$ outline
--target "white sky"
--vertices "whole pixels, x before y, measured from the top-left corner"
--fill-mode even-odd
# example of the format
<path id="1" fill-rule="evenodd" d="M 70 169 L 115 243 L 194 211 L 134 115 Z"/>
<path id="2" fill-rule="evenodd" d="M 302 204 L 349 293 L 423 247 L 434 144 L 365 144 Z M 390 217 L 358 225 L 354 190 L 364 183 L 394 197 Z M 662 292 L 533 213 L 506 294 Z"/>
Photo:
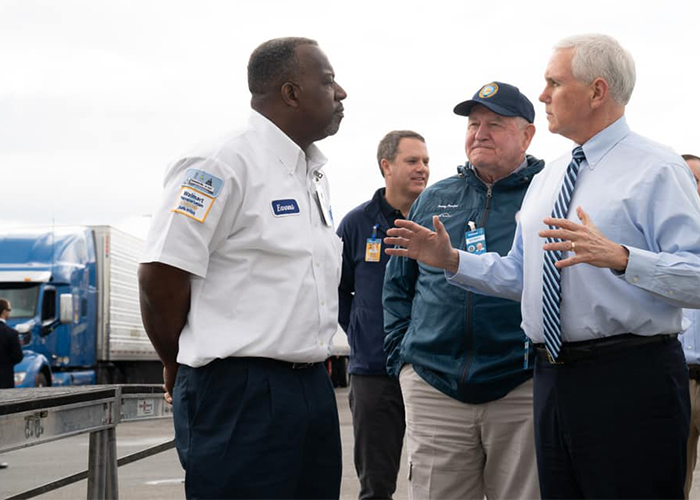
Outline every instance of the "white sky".
<path id="1" fill-rule="evenodd" d="M 536 100 L 544 85 L 543 74 L 553 43 L 567 35 L 599 31 L 616 37 L 636 58 L 638 83 L 627 110 L 628 123 L 636 131 L 681 152 L 700 154 L 700 38 L 698 34 L 700 3 L 695 0 L 638 1 L 620 0 L 573 2 L 563 0 L 443 1 L 381 0 L 344 2 L 332 1 L 132 1 L 0 0 L 0 225 L 101 224 L 109 224 L 142 237 L 160 198 L 163 172 L 167 164 L 202 141 L 236 128 L 246 122 L 249 106 L 245 69 L 250 52 L 261 42 L 277 36 L 305 36 L 317 39 L 336 70 L 337 80 L 348 91 L 345 118 L 337 135 L 318 144 L 331 161 L 327 168 L 336 223 L 350 209 L 368 198 L 383 183 L 374 157 L 378 140 L 390 129 L 411 128 L 425 135 L 431 159 L 431 183 L 454 174 L 456 166 L 465 162 L 463 143 L 467 119 L 452 114 L 452 108 L 492 79 L 516 84 L 535 104 L 537 133 L 529 152 L 547 161 L 568 150 L 570 142 L 548 132 L 542 104 Z"/>

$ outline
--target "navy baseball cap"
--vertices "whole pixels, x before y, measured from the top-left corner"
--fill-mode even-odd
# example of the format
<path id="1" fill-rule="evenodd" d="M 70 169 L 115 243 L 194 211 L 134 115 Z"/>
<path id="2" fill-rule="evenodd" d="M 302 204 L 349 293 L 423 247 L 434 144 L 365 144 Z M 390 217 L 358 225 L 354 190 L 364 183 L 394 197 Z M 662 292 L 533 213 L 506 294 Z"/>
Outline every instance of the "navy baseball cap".
<path id="1" fill-rule="evenodd" d="M 512 117 L 517 116 L 524 118 L 530 123 L 534 123 L 535 113 L 534 108 L 532 104 L 526 96 L 520 92 L 518 88 L 510 84 L 499 82 L 491 82 L 481 87 L 474 95 L 471 100 L 465 101 L 455 106 L 453 113 L 464 116 L 468 116 L 473 106 L 480 104 L 486 107 L 495 113 L 504 116 Z"/>

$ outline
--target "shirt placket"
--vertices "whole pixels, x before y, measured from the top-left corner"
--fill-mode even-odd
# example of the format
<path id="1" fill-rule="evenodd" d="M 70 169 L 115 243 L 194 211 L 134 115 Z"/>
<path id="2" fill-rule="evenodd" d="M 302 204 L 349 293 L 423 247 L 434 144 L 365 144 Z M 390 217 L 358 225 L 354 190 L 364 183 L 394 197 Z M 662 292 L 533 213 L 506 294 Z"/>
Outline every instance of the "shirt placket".
<path id="1" fill-rule="evenodd" d="M 324 270 L 326 252 L 325 245 L 324 227 L 315 196 L 316 178 L 315 169 L 307 167 L 306 160 L 300 157 L 298 171 L 304 174 L 304 183 L 307 196 L 310 230 L 308 237 L 312 255 L 311 269 L 315 286 L 318 315 L 315 342 L 321 348 L 327 348 L 325 341 L 321 336 L 321 327 L 328 322 L 330 314 L 328 308 L 328 301 L 325 293 L 326 283 L 326 278 Z"/>

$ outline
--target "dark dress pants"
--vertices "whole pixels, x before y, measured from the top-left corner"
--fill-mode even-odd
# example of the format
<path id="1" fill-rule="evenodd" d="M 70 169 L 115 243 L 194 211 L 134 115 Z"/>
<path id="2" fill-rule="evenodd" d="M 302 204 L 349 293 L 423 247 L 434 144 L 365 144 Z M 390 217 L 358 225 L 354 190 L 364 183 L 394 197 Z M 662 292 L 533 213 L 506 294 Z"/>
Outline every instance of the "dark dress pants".
<path id="1" fill-rule="evenodd" d="M 601 358 L 554 366 L 540 359 L 536 361 L 534 377 L 534 409 L 536 450 L 542 498 L 665 498 L 682 498 L 686 466 L 686 446 L 689 428 L 689 395 L 687 370 L 681 346 L 677 339 L 633 347 Z"/>
<path id="2" fill-rule="evenodd" d="M 174 420 L 177 451 L 186 474 L 185 483 L 186 496 L 191 499 L 206 498 L 322 499 L 339 498 L 342 468 L 339 425 L 335 394 L 326 371 L 321 362 L 305 369 L 293 369 L 291 363 L 259 358 L 228 358 L 214 361 L 200 368 L 180 366 L 174 391 Z"/>
<path id="3" fill-rule="evenodd" d="M 360 484 L 359 499 L 390 499 L 395 491 L 400 464 L 405 427 L 405 415 L 402 394 L 398 380 L 385 375 L 358 375 L 353 374 L 350 379 L 349 402 L 353 420 L 354 442 L 354 461 Z"/>

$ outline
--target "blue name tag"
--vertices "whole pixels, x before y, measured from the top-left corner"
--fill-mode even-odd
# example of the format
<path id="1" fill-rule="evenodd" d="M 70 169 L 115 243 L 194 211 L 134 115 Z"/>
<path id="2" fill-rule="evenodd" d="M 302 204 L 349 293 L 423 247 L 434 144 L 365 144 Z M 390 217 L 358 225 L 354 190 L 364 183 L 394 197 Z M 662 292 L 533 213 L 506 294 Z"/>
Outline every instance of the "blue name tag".
<path id="1" fill-rule="evenodd" d="M 473 230 L 465 232 L 466 248 L 467 253 L 480 254 L 486 253 L 486 246 L 485 233 L 484 228 L 480 228 Z"/>
<path id="2" fill-rule="evenodd" d="M 300 213 L 300 210 L 297 201 L 293 199 L 283 199 L 279 200 L 274 200 L 271 202 L 273 213 L 275 217 L 280 217 L 290 215 L 296 215 Z"/>

